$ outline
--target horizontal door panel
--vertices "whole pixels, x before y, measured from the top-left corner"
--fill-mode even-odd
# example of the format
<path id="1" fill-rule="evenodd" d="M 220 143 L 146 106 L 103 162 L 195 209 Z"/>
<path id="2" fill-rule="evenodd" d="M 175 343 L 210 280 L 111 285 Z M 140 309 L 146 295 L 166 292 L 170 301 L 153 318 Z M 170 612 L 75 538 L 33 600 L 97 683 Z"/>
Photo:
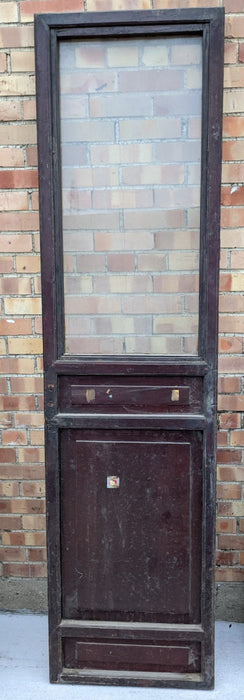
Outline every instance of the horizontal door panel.
<path id="1" fill-rule="evenodd" d="M 176 387 L 162 386 L 157 387 L 151 386 L 142 386 L 138 387 L 128 386 L 121 386 L 115 385 L 111 388 L 107 385 L 89 385 L 84 387 L 77 385 L 71 385 L 71 401 L 72 405 L 85 405 L 86 407 L 91 404 L 97 407 L 102 406 L 120 406 L 124 404 L 131 407 L 140 406 L 157 406 L 159 409 L 162 406 L 172 406 L 172 402 L 176 402 L 180 405 L 189 406 L 189 387 L 184 387 L 174 386 Z"/>
<path id="2" fill-rule="evenodd" d="M 117 413 L 138 413 L 143 412 L 150 413 L 163 412 L 171 414 L 179 413 L 183 414 L 194 413 L 198 414 L 202 411 L 203 379 L 198 377 L 167 377 L 153 378 L 139 377 L 127 378 L 103 377 L 97 378 L 92 377 L 59 376 L 59 407 L 62 412 L 94 413 L 99 412 L 112 414 Z"/>
<path id="3" fill-rule="evenodd" d="M 111 642 L 81 641 L 74 639 L 66 639 L 63 641 L 64 663 L 65 668 L 92 669 L 121 670 L 149 672 L 163 672 L 168 671 L 182 673 L 187 672 L 191 673 L 200 671 L 200 664 L 201 646 L 199 643 L 187 642 L 166 644 L 163 639 L 160 643 L 133 643 L 125 638 L 122 643 Z"/>

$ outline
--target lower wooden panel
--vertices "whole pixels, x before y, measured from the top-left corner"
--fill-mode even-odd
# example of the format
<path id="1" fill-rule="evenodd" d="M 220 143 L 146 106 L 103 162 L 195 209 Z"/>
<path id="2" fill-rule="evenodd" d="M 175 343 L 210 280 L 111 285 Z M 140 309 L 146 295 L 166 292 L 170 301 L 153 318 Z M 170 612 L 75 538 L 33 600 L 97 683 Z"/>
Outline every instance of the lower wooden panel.
<path id="1" fill-rule="evenodd" d="M 145 431 L 143 436 L 136 431 L 72 431 L 64 431 L 61 445 L 62 481 L 61 522 L 66 523 L 61 532 L 62 549 L 63 615 L 66 619 L 200 623 L 202 479 L 202 434 L 197 432 Z"/>
<path id="2" fill-rule="evenodd" d="M 63 679 L 75 682 L 123 682 L 139 684 L 139 677 L 146 683 L 145 674 L 149 679 L 148 684 L 164 685 L 162 674 L 178 675 L 180 680 L 185 675 L 198 677 L 197 683 L 201 681 L 202 638 L 199 634 L 201 617 L 202 533 L 202 432 L 198 431 L 137 430 L 65 430 L 61 430 L 61 536 L 62 610 L 67 630 L 62 626 Z M 189 633 L 189 625 L 193 630 L 193 637 Z M 70 630 L 77 625 L 77 633 Z M 180 626 L 180 633 L 173 631 Z M 93 627 L 100 624 L 95 633 Z"/>
<path id="3" fill-rule="evenodd" d="M 89 669 L 106 670 L 111 671 L 118 670 L 122 671 L 161 672 L 165 672 L 170 671 L 179 673 L 194 672 L 199 672 L 201 664 L 200 658 L 201 654 L 200 644 L 187 642 L 155 643 L 151 641 L 147 643 L 131 643 L 131 640 L 125 639 L 119 643 L 113 642 L 92 640 L 88 641 L 73 639 L 65 639 L 63 642 L 63 652 L 64 664 L 65 668 L 81 669 L 85 670 Z"/>

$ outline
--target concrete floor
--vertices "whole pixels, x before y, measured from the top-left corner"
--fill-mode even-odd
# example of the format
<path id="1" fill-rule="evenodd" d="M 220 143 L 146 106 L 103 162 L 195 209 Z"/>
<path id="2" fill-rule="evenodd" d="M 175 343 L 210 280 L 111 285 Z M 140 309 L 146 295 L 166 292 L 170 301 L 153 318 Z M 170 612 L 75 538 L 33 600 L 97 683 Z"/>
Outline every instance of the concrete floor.
<path id="1" fill-rule="evenodd" d="M 0 700 L 63 700 L 129 700 L 198 700 L 244 700 L 244 624 L 221 622 L 216 622 L 216 675 L 215 690 L 209 691 L 158 689 L 100 687 L 96 686 L 70 686 L 50 685 L 48 680 L 47 619 L 45 615 L 1 613 L 0 618 Z"/>

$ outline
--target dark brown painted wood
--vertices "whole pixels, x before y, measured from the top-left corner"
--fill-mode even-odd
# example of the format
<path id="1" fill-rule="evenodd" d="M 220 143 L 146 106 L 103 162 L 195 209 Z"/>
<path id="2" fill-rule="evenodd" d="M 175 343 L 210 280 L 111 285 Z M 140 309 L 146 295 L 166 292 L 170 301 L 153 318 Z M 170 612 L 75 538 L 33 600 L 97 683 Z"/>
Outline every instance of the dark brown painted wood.
<path id="1" fill-rule="evenodd" d="M 61 428 L 92 428 L 105 429 L 110 426 L 114 429 L 132 429 L 135 427 L 141 430 L 152 427 L 156 430 L 161 429 L 198 430 L 206 427 L 206 420 L 204 415 L 200 415 L 162 414 L 152 414 L 148 413 L 139 413 L 135 415 L 115 414 L 106 415 L 105 413 L 86 414 L 68 414 L 60 413 L 52 419 L 52 424 Z"/>
<path id="2" fill-rule="evenodd" d="M 144 429 L 143 436 L 136 430 L 116 431 L 61 431 L 61 516 L 66 525 L 62 543 L 63 612 L 65 618 L 116 620 L 173 622 L 200 623 L 200 592 L 201 582 L 199 540 L 201 536 L 201 520 L 199 516 L 202 494 L 201 463 L 201 450 L 202 434 L 197 432 L 156 432 Z M 111 475 L 119 478 L 118 488 L 107 488 L 107 480 Z M 84 533 L 82 538 L 71 536 L 78 532 Z"/>
<path id="3" fill-rule="evenodd" d="M 59 408 L 61 412 L 84 413 L 89 412 L 96 413 L 101 411 L 109 414 L 134 412 L 139 414 L 145 410 L 149 413 L 187 413 L 191 414 L 202 413 L 203 408 L 202 379 L 197 377 L 192 378 L 178 377 L 174 378 L 168 377 L 156 378 L 152 377 L 145 386 L 141 377 L 136 377 L 128 385 L 128 380 L 123 377 L 96 377 L 95 382 L 93 377 L 63 377 L 59 378 Z"/>
<path id="4" fill-rule="evenodd" d="M 77 384 L 71 386 L 71 402 L 72 406 L 83 406 L 90 407 L 91 405 L 97 407 L 116 406 L 124 405 L 133 408 L 156 406 L 157 407 L 166 406 L 171 408 L 176 402 L 180 406 L 189 406 L 189 387 L 168 387 L 161 386 L 157 387 L 149 386 L 142 386 L 138 387 L 113 385 L 111 388 L 109 385 L 98 385 L 90 383 L 83 387 Z"/>
<path id="5" fill-rule="evenodd" d="M 38 125 L 45 387 L 49 605 L 50 679 L 54 682 L 209 688 L 213 685 L 214 593 L 214 520 L 216 421 L 217 331 L 222 82 L 224 10 L 206 8 L 189 10 L 39 15 L 35 21 Z M 200 307 L 199 358 L 97 357 L 64 356 L 61 203 L 59 98 L 57 49 L 59 40 L 81 37 L 138 36 L 170 33 L 202 35 L 204 52 L 203 71 Z M 106 408 L 106 393 L 111 384 L 115 393 L 112 399 L 113 409 Z M 107 488 L 107 476 L 121 479 L 117 488 Z M 86 401 L 87 391 L 96 391 L 97 403 Z M 172 402 L 172 389 L 179 391 L 179 402 Z"/>
<path id="6" fill-rule="evenodd" d="M 159 363 L 159 358 L 134 357 L 129 360 L 124 356 L 112 357 L 108 359 L 104 357 L 89 358 L 83 357 L 65 356 L 53 363 L 54 368 L 59 375 L 68 375 L 72 374 L 77 375 L 86 375 L 88 374 L 102 376 L 110 375 L 115 376 L 153 376 L 157 375 L 162 376 L 174 376 L 178 375 L 187 376 L 204 376 L 209 370 L 207 363 L 199 358 L 192 358 L 189 360 L 176 357 L 164 358 Z"/>
<path id="7" fill-rule="evenodd" d="M 124 639 L 134 639 L 134 631 L 136 630 L 138 640 L 145 640 L 158 642 L 163 637 L 164 640 L 171 641 L 177 640 L 184 641 L 189 639 L 199 641 L 203 640 L 204 631 L 201 625 L 194 625 L 158 623 L 142 623 L 134 622 L 133 624 L 126 622 L 119 625 L 115 622 L 95 621 L 68 620 L 63 619 L 60 625 L 60 630 L 61 636 L 77 638 L 108 639 L 113 639 L 117 640 Z"/>

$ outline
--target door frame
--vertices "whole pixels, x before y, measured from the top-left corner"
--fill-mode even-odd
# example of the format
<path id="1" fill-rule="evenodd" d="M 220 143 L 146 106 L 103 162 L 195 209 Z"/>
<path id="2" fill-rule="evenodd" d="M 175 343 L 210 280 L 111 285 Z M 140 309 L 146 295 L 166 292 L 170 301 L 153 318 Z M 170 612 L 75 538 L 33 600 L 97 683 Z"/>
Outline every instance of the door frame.
<path id="1" fill-rule="evenodd" d="M 35 22 L 40 211 L 45 389 L 45 427 L 49 603 L 50 654 L 51 681 L 61 680 L 62 657 L 61 640 L 62 633 L 60 539 L 60 500 L 59 431 L 63 428 L 106 428 L 110 419 L 106 415 L 68 414 L 60 412 L 58 397 L 59 377 L 70 375 L 128 377 L 158 377 L 163 376 L 202 377 L 205 397 L 202 415 L 174 416 L 158 414 L 151 417 L 139 415 L 141 430 L 152 424 L 154 428 L 204 429 L 204 477 L 202 545 L 202 584 L 203 596 L 201 625 L 205 635 L 205 656 L 203 676 L 195 681 L 185 679 L 146 681 L 151 685 L 183 687 L 212 687 L 213 676 L 215 515 L 215 483 L 218 299 L 219 222 L 221 163 L 223 43 L 224 12 L 222 8 L 206 9 L 194 10 L 154 11 L 36 15 Z M 63 39 L 116 36 L 167 35 L 171 33 L 203 35 L 203 77 L 200 252 L 199 356 L 190 357 L 96 356 L 76 356 L 64 354 L 64 324 L 60 152 L 60 134 L 58 100 L 58 41 Z M 117 423 L 124 428 L 135 426 L 134 416 L 117 416 Z M 82 682 L 73 676 L 70 682 Z M 131 683 L 142 685 L 135 678 Z"/>

